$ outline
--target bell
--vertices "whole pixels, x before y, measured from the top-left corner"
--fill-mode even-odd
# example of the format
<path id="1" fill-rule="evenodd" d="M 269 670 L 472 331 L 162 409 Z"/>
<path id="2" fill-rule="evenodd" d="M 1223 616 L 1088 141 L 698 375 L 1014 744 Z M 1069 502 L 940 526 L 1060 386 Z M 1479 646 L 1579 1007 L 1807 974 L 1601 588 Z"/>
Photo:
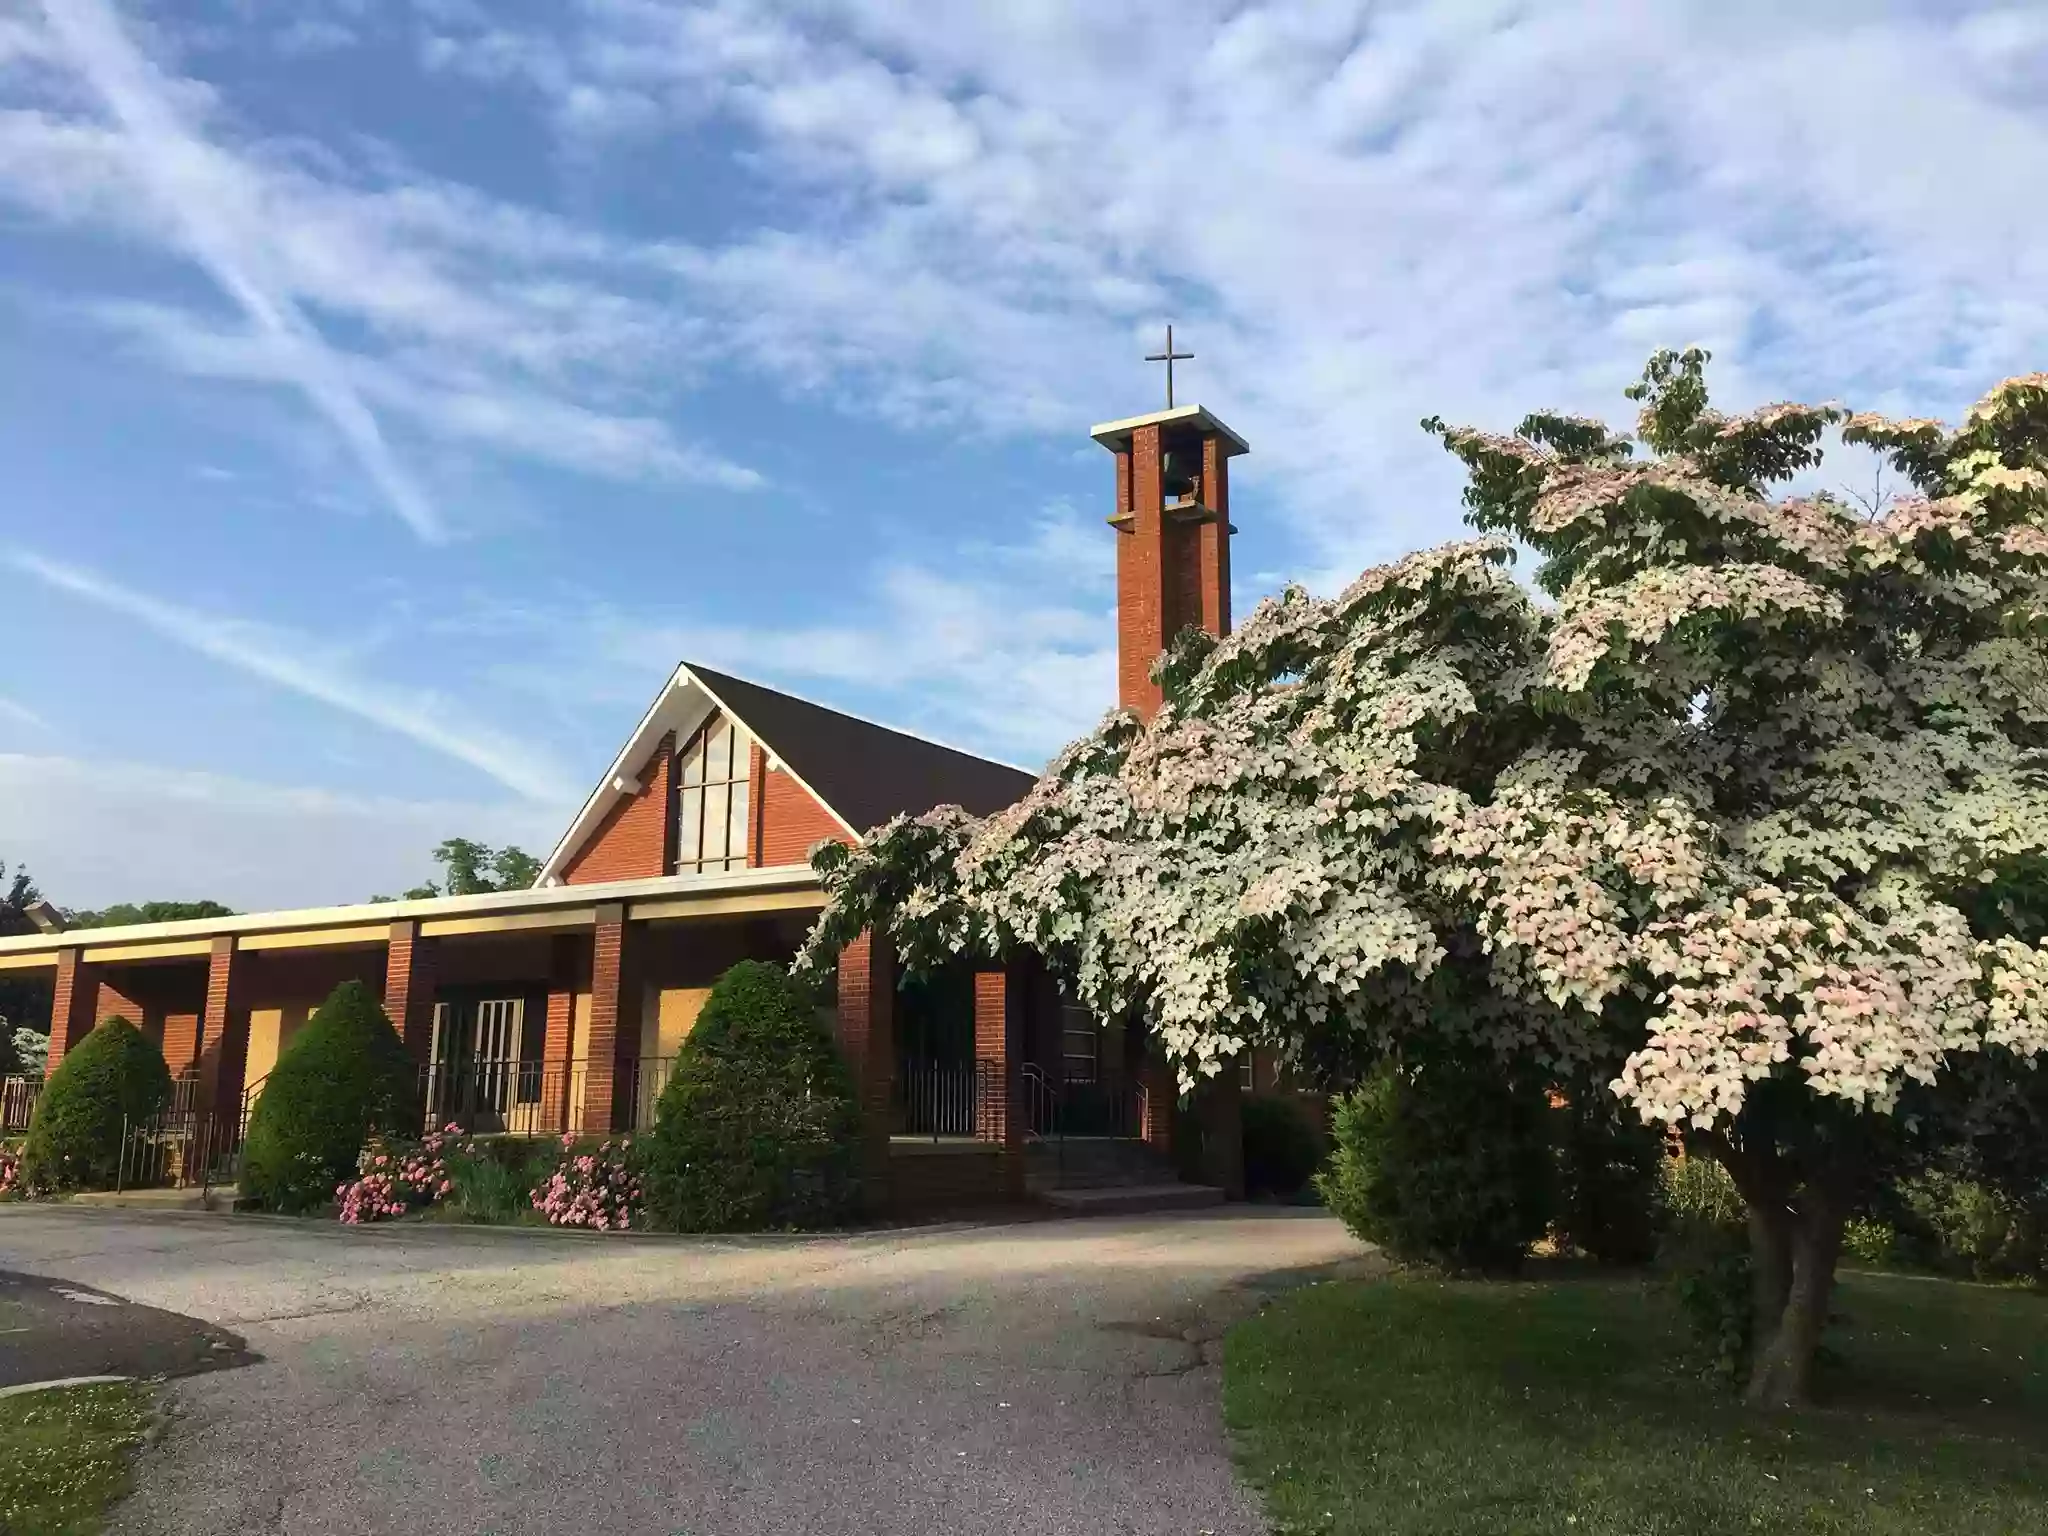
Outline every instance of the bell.
<path id="1" fill-rule="evenodd" d="M 1194 497 L 1200 481 L 1200 463 L 1198 454 L 1185 448 L 1168 448 L 1162 456 L 1162 479 L 1165 498 L 1170 501 L 1188 500 Z"/>

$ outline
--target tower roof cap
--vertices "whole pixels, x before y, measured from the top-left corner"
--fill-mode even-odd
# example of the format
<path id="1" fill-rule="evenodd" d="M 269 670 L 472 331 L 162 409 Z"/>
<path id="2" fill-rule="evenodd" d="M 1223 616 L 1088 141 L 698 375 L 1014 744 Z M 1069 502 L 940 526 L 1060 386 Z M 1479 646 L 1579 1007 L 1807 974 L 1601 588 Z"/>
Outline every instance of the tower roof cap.
<path id="1" fill-rule="evenodd" d="M 1223 440 L 1225 457 L 1247 454 L 1251 447 L 1242 437 L 1201 405 L 1186 405 L 1096 425 L 1091 430 L 1091 437 L 1101 445 L 1114 451 L 1126 447 L 1137 429 L 1152 425 L 1188 427 L 1207 433 L 1213 432 Z"/>

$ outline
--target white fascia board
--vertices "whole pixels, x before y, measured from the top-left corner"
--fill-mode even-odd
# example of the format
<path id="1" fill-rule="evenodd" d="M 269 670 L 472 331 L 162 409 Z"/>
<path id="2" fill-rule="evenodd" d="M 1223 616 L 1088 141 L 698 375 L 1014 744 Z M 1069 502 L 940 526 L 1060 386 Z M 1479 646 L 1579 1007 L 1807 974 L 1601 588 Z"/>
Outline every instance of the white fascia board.
<path id="1" fill-rule="evenodd" d="M 229 917 L 70 930 L 63 933 L 0 938 L 0 954 L 51 951 L 185 938 L 201 938 L 503 913 L 547 911 L 551 908 L 637 901 L 657 897 L 817 887 L 816 877 L 806 864 L 706 874 L 669 875 L 628 880 L 410 900 L 244 914 Z"/>

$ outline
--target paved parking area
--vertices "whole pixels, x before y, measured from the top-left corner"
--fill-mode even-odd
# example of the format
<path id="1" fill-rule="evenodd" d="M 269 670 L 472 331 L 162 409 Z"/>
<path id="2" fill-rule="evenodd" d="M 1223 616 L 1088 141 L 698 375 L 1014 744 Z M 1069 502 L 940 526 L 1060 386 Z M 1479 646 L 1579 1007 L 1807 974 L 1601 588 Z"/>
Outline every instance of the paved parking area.
<path id="1" fill-rule="evenodd" d="M 646 1536 L 901 1532 L 1247 1536 L 1264 1528 L 1253 1503 L 1233 1482 L 1218 1413 L 1215 1339 L 1282 1275 L 1355 1257 L 1360 1248 L 1320 1212 L 1240 1207 L 1189 1214 L 872 1234 L 848 1239 L 641 1240 L 414 1226 L 357 1230 L 276 1221 L 14 1207 L 0 1212 L 0 1264 L 185 1316 L 245 1338 L 256 1362 L 177 1383 L 178 1418 L 115 1522 L 116 1531 L 163 1533 L 447 1533 L 531 1536 L 573 1529 Z"/>

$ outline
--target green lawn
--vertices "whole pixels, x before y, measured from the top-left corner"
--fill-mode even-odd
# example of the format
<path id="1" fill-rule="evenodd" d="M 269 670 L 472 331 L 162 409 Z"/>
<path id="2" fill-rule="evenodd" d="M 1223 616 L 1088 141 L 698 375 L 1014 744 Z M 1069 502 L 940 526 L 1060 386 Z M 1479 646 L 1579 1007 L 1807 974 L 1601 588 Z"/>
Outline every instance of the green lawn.
<path id="1" fill-rule="evenodd" d="M 150 1393 L 133 1382 L 61 1389 L 0 1399 L 0 1532 L 8 1536 L 87 1536 L 102 1529 L 104 1511 L 129 1489 L 129 1453 L 140 1440 L 150 1417 Z"/>
<path id="2" fill-rule="evenodd" d="M 1825 1405 L 1796 1416 L 1753 1416 L 1681 1365 L 1686 1336 L 1663 1285 L 1650 1280 L 1535 1271 L 1520 1283 L 1452 1282 L 1411 1276 L 1320 1285 L 1288 1295 L 1227 1339 L 1224 1402 L 1243 1474 L 1262 1491 L 1278 1532 L 1515 1533 L 1604 1536 L 1739 1532 L 2048 1533 L 2048 1297 L 1904 1276 L 1847 1276 L 1830 1342 L 1841 1359 L 1824 1373 Z"/>

